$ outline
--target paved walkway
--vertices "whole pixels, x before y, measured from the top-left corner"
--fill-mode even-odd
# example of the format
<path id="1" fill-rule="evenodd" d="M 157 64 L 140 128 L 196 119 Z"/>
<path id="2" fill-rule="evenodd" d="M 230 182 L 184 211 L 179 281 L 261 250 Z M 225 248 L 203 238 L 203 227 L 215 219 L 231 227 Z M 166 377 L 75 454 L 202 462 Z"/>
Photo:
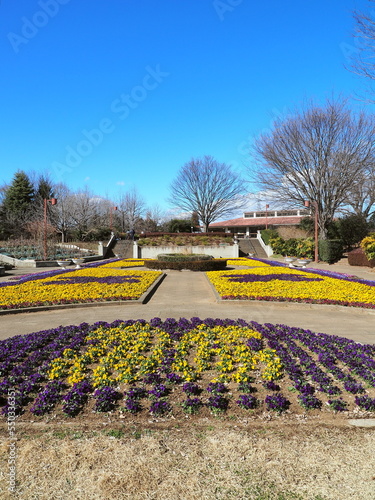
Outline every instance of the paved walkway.
<path id="1" fill-rule="evenodd" d="M 99 306 L 67 308 L 47 311 L 13 314 L 0 316 L 0 339 L 19 334 L 23 334 L 64 325 L 77 324 L 84 322 L 93 323 L 97 321 L 113 321 L 117 319 L 144 319 L 149 320 L 154 317 L 166 318 L 199 317 L 203 319 L 208 317 L 252 320 L 261 323 L 279 323 L 346 337 L 363 343 L 375 343 L 375 310 L 370 310 L 333 306 L 253 301 L 226 301 L 218 302 L 214 292 L 206 278 L 204 273 L 170 271 L 146 304 L 126 302 L 120 305 L 112 305 L 108 303 Z M 321 263 L 309 266 L 354 275 L 362 278 L 375 280 L 374 270 L 348 266 L 342 263 L 329 266 Z M 36 270 L 17 269 L 16 274 L 36 272 Z"/>

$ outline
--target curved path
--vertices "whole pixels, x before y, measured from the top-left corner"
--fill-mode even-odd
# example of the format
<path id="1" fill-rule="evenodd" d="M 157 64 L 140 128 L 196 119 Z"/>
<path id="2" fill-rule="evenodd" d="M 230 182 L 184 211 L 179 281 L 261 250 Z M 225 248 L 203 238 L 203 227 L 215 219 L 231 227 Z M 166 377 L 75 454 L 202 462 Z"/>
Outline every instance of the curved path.
<path id="1" fill-rule="evenodd" d="M 0 315 L 0 339 L 65 325 L 78 324 L 83 322 L 92 323 L 99 321 L 111 322 L 117 319 L 144 319 L 149 320 L 154 317 L 160 317 L 161 319 L 186 317 L 242 319 L 262 323 L 278 323 L 346 337 L 364 343 L 375 343 L 375 310 L 360 309 L 337 306 L 263 302 L 257 301 L 217 301 L 214 291 L 203 273 L 169 271 L 164 279 L 146 304 L 130 302 L 113 305 L 109 303 L 87 307 L 62 308 L 46 311 Z M 336 272 L 346 272 L 336 267 Z M 366 279 L 375 279 L 373 274 Z"/>

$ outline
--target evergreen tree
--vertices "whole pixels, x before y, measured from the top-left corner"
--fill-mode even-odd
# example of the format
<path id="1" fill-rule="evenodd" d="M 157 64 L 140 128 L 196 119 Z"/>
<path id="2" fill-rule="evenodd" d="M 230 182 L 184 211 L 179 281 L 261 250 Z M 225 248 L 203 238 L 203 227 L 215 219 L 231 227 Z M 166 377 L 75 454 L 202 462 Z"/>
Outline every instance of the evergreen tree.
<path id="1" fill-rule="evenodd" d="M 29 178 L 26 173 L 22 171 L 15 172 L 15 174 L 12 182 L 6 190 L 1 208 L 1 216 L 2 226 L 6 235 L 11 236 L 18 236 L 22 234 L 23 227 L 26 222 L 28 222 L 32 208 L 32 204 L 34 200 L 34 190 Z"/>

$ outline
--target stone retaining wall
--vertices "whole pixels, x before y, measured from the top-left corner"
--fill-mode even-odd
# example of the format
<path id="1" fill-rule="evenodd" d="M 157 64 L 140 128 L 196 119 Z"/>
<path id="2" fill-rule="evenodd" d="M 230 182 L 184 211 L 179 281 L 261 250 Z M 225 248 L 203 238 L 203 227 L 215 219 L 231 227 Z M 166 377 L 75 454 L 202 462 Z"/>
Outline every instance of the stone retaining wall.
<path id="1" fill-rule="evenodd" d="M 165 246 L 161 247 L 151 246 L 140 246 L 134 241 L 133 252 L 133 258 L 146 258 L 155 259 L 158 254 L 169 253 L 180 253 L 193 254 L 191 253 L 200 254 L 211 255 L 215 258 L 239 258 L 239 246 L 237 243 L 232 245 L 206 246 Z"/>

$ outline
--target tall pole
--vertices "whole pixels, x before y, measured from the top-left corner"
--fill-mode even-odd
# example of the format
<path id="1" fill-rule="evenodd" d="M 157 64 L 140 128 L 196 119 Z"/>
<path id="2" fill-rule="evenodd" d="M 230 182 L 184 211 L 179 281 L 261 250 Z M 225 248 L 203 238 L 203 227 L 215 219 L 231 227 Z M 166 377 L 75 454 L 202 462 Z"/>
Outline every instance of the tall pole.
<path id="1" fill-rule="evenodd" d="M 44 199 L 44 260 L 47 260 L 47 199 Z"/>
<path id="2" fill-rule="evenodd" d="M 117 206 L 115 206 L 110 208 L 110 228 L 111 232 L 113 228 L 113 210 L 117 210 Z"/>
<path id="3" fill-rule="evenodd" d="M 269 206 L 267 203 L 265 207 L 266 209 L 266 229 L 268 229 L 268 214 L 267 209 L 268 211 Z"/>
<path id="4" fill-rule="evenodd" d="M 50 202 L 52 206 L 53 205 L 56 205 L 57 201 L 57 199 L 56 198 L 53 198 L 49 199 L 44 199 L 44 260 L 47 260 L 47 202 Z"/>
<path id="5" fill-rule="evenodd" d="M 310 202 L 313 206 L 314 208 L 314 259 L 315 263 L 319 262 L 318 239 L 318 202 L 314 201 L 305 200 L 304 205 L 307 208 L 311 207 L 310 206 Z"/>
<path id="6" fill-rule="evenodd" d="M 313 201 L 313 203 L 315 211 L 315 259 L 314 259 L 316 264 L 317 263 L 319 259 L 318 258 L 318 205 L 316 201 Z"/>

